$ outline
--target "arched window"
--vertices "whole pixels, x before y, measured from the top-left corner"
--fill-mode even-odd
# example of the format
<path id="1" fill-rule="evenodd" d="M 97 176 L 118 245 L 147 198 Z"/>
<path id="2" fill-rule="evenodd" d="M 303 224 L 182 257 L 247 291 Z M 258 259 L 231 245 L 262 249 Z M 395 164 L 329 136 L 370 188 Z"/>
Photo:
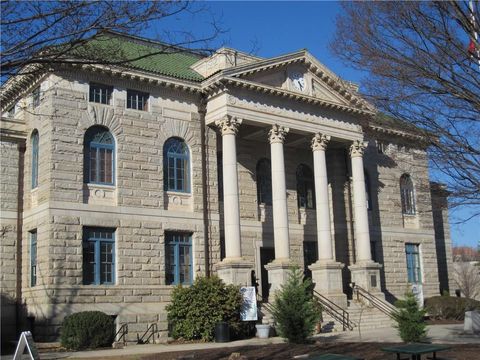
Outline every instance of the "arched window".
<path id="1" fill-rule="evenodd" d="M 188 192 L 190 191 L 189 176 L 190 169 L 189 158 L 189 151 L 187 145 L 182 139 L 174 137 L 167 140 L 164 145 L 164 176 L 165 190 L 169 191 Z"/>
<path id="2" fill-rule="evenodd" d="M 415 206 L 414 192 L 413 183 L 410 176 L 407 174 L 401 175 L 400 182 L 401 199 L 402 207 L 402 213 L 409 215 L 414 215 L 416 211 Z"/>
<path id="3" fill-rule="evenodd" d="M 297 186 L 297 190 L 298 206 L 309 209 L 314 209 L 315 207 L 314 177 L 312 171 L 307 165 L 301 164 L 297 167 L 296 176 Z"/>
<path id="4" fill-rule="evenodd" d="M 372 203 L 371 188 L 371 184 L 369 176 L 367 172 L 365 170 L 364 175 L 365 184 L 366 202 L 367 210 L 372 210 Z"/>
<path id="5" fill-rule="evenodd" d="M 31 185 L 32 185 L 32 189 L 34 189 L 38 187 L 38 180 L 39 158 L 39 135 L 37 130 L 34 130 L 31 137 L 32 156 L 31 169 L 32 180 Z"/>
<path id="6" fill-rule="evenodd" d="M 269 160 L 264 158 L 257 163 L 256 170 L 257 191 L 258 203 L 261 204 L 272 205 L 272 189 L 271 168 L 271 164 Z"/>
<path id="7" fill-rule="evenodd" d="M 110 185 L 114 185 L 115 152 L 115 142 L 113 137 L 107 128 L 100 126 L 94 126 L 86 130 L 84 142 L 84 181 L 87 183 L 92 183 Z"/>

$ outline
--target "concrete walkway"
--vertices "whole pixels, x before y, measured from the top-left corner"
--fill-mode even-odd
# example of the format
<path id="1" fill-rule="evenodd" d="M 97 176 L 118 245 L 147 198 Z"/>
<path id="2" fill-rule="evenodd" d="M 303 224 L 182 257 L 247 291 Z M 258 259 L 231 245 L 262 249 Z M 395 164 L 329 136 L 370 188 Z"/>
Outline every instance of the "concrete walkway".
<path id="1" fill-rule="evenodd" d="M 281 343 L 285 341 L 281 338 L 276 337 L 267 339 L 260 339 L 256 338 L 225 343 L 208 343 L 176 344 L 130 345 L 122 349 L 111 349 L 90 351 L 74 352 L 63 352 L 41 353 L 41 359 L 59 359 L 100 357 L 105 358 L 129 355 L 142 355 L 168 352 L 200 350 L 244 346 L 257 346 Z M 315 338 L 321 341 L 350 342 L 402 342 L 397 334 L 397 330 L 392 328 L 380 328 L 382 329 L 369 330 L 363 331 L 360 336 L 357 330 L 349 332 L 340 332 L 316 335 Z M 434 343 L 457 344 L 467 343 L 472 344 L 480 344 L 480 335 L 473 335 L 463 334 L 463 324 L 446 324 L 444 325 L 438 325 L 428 326 L 428 340 Z M 5 356 L 1 359 L 10 360 L 14 356 Z"/>

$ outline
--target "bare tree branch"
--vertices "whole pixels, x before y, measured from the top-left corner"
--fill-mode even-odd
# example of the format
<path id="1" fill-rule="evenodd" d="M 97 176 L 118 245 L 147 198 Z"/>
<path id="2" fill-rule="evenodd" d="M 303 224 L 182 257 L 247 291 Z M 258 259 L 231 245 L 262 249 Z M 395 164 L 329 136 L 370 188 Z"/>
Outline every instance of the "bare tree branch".
<path id="1" fill-rule="evenodd" d="M 346 2 L 342 4 L 343 10 L 337 19 L 337 33 L 331 44 L 332 51 L 347 64 L 370 74 L 362 83 L 365 94 L 379 109 L 390 115 L 401 119 L 425 130 L 424 134 L 431 145 L 430 152 L 432 163 L 443 175 L 442 181 L 446 180 L 452 206 L 471 205 L 480 205 L 480 51 L 468 52 L 468 45 L 471 40 L 479 51 L 480 46 L 474 36 L 474 31 L 480 32 L 479 21 L 480 17 L 478 0 L 472 14 L 466 1 L 439 2 Z M 476 216 L 480 215 L 480 206 L 477 206 Z"/>

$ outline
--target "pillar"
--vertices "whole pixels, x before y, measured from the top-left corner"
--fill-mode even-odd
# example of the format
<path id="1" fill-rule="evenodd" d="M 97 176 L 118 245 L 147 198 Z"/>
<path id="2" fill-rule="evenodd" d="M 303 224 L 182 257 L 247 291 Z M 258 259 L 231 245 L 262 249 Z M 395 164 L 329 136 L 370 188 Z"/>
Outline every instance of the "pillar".
<path id="1" fill-rule="evenodd" d="M 273 225 L 274 234 L 275 260 L 265 266 L 268 272 L 270 286 L 270 294 L 273 294 L 287 280 L 289 268 L 291 266 L 290 259 L 290 249 L 286 184 L 285 174 L 284 153 L 283 144 L 289 129 L 285 127 L 274 124 L 268 134 L 271 147 L 272 190 Z"/>
<path id="2" fill-rule="evenodd" d="M 318 261 L 314 264 L 310 265 L 309 268 L 312 272 L 312 281 L 314 282 L 316 291 L 343 307 L 347 306 L 347 299 L 343 291 L 342 271 L 344 264 L 335 261 L 331 232 L 331 224 L 327 173 L 326 154 L 326 149 L 330 140 L 330 136 L 318 133 L 312 138 L 311 145 L 313 153 L 314 172 L 317 228 L 318 254 Z"/>
<path id="3" fill-rule="evenodd" d="M 240 216 L 236 146 L 236 136 L 242 120 L 228 115 L 215 123 L 220 129 L 222 138 L 223 178 L 224 219 L 225 259 L 215 266 L 218 274 L 227 284 L 246 285 L 250 285 L 251 281 L 251 271 L 254 265 L 242 258 L 241 243 Z"/>
<path id="4" fill-rule="evenodd" d="M 350 147 L 352 179 L 353 206 L 354 216 L 354 226 L 356 257 L 356 263 L 350 267 L 352 281 L 368 291 L 375 292 L 380 292 L 380 265 L 372 261 L 371 255 L 371 251 L 367 204 L 366 199 L 366 194 L 363 159 L 363 154 L 367 144 L 362 141 L 356 140 Z"/>

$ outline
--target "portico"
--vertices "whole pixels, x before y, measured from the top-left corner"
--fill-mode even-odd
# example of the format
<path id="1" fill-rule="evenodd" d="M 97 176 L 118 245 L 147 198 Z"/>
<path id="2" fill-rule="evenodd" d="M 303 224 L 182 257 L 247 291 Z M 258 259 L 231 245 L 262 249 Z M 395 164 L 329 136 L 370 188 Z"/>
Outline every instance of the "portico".
<path id="1" fill-rule="evenodd" d="M 316 131 L 308 131 L 276 123 L 270 124 L 228 114 L 212 122 L 221 135 L 223 179 L 225 257 L 217 266 L 218 275 L 227 282 L 242 285 L 250 284 L 251 280 L 249 274 L 256 266 L 250 261 L 246 260 L 242 247 L 241 220 L 239 208 L 240 196 L 238 189 L 238 177 L 236 141 L 241 127 L 249 127 L 249 133 L 246 138 L 264 142 L 269 148 L 271 160 L 273 243 L 275 255 L 274 260 L 265 265 L 270 285 L 270 294 L 274 293 L 287 279 L 288 269 L 297 263 L 292 260 L 289 224 L 294 220 L 289 218 L 284 154 L 286 142 L 310 148 L 314 172 L 315 198 L 316 239 L 318 251 L 318 261 L 309 266 L 316 291 L 341 305 L 346 305 L 346 296 L 343 290 L 342 270 L 346 266 L 336 260 L 332 225 L 326 152 L 332 140 L 336 147 L 350 148 L 351 178 L 354 208 L 355 254 L 356 263 L 349 265 L 352 281 L 370 290 L 379 291 L 379 265 L 372 261 L 370 253 L 370 242 L 363 169 L 363 142 L 361 133 L 355 132 L 345 139 L 325 132 L 325 128 L 318 126 Z M 289 137 L 295 140 L 288 142 Z"/>

